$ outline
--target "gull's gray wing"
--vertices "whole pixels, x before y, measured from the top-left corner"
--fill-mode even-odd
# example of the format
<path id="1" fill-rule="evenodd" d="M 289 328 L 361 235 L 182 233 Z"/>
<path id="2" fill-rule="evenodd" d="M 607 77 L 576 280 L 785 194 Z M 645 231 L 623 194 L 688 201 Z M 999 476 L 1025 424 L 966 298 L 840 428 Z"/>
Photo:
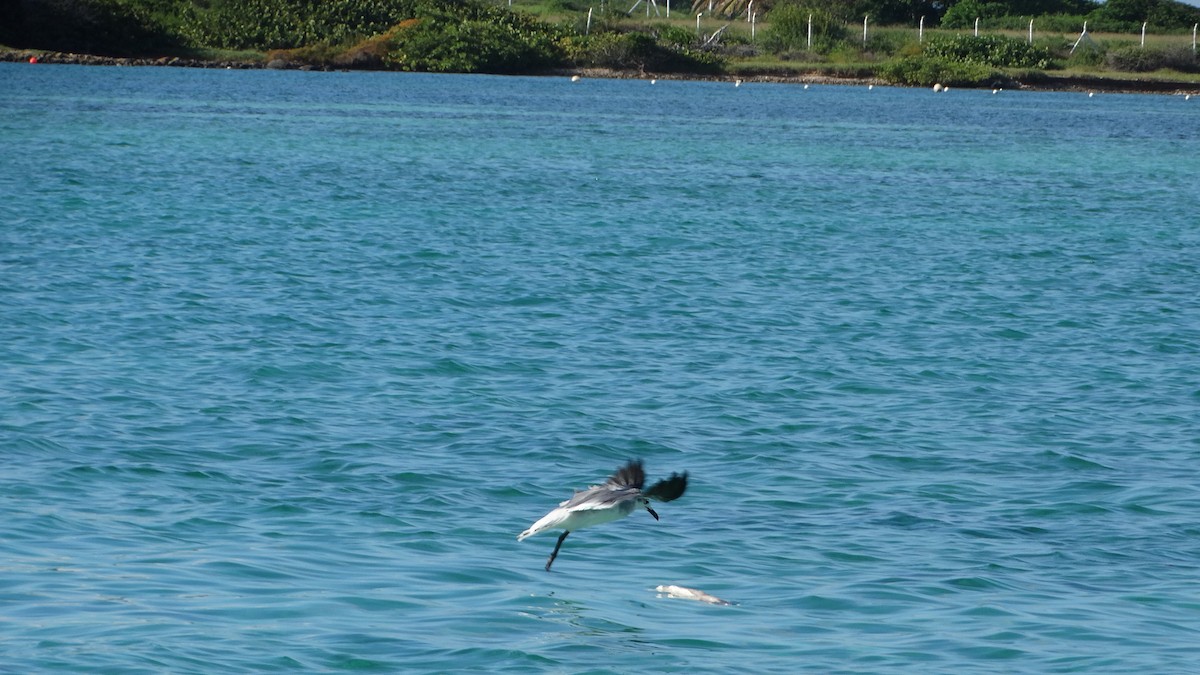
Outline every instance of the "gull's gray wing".
<path id="1" fill-rule="evenodd" d="M 594 486 L 587 489 L 578 491 L 569 499 L 561 503 L 559 507 L 570 511 L 583 510 L 604 509 L 636 497 L 638 490 L 628 487 L 617 487 L 608 484 L 600 486 Z"/>

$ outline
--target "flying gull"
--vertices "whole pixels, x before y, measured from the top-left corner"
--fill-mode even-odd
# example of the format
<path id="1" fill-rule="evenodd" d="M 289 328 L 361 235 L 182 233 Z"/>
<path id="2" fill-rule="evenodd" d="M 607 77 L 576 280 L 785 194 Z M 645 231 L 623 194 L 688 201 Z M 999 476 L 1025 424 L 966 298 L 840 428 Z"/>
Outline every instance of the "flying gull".
<path id="1" fill-rule="evenodd" d="M 604 484 L 576 491 L 574 495 L 544 516 L 517 537 L 518 541 L 547 530 L 563 530 L 544 568 L 549 571 L 567 535 L 576 530 L 624 518 L 634 512 L 639 507 L 643 507 L 658 521 L 659 515 L 649 506 L 649 500 L 668 502 L 679 498 L 685 492 L 687 485 L 687 471 L 681 475 L 676 473 L 644 490 L 645 477 L 642 460 L 629 462 L 610 476 Z"/>

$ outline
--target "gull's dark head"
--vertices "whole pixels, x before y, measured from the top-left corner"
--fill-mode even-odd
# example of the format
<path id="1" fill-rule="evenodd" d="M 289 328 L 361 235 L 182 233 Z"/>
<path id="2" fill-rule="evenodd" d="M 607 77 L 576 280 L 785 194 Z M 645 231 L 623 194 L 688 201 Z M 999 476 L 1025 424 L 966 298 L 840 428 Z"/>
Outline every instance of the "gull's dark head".
<path id="1" fill-rule="evenodd" d="M 651 508 L 647 499 L 643 498 L 641 500 L 642 504 L 649 513 L 654 517 L 656 521 L 660 519 L 659 515 Z"/>

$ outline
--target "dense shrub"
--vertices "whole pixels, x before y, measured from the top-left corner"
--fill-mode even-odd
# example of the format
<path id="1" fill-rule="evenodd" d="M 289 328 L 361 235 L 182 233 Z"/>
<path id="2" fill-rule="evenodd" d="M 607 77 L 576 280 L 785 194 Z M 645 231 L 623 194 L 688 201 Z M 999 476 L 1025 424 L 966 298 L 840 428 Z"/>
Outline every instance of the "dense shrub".
<path id="1" fill-rule="evenodd" d="M 1200 63 L 1189 47 L 1181 47 L 1164 49 L 1144 48 L 1137 46 L 1126 46 L 1109 51 L 1106 57 L 1106 62 L 1109 67 L 1115 70 L 1130 72 L 1148 72 L 1163 69 L 1170 69 L 1185 72 L 1200 72 Z"/>
<path id="2" fill-rule="evenodd" d="M 809 17 L 812 16 L 813 38 L 812 51 L 827 51 L 832 45 L 846 37 L 847 30 L 842 22 L 838 21 L 827 10 L 810 8 L 790 3 L 776 5 L 766 16 L 770 24 L 763 37 L 763 47 L 769 51 L 777 53 L 808 49 L 808 33 Z"/>
<path id="3" fill-rule="evenodd" d="M 1128 46 L 1113 50 L 1107 54 L 1106 60 L 1108 65 L 1113 69 L 1131 72 L 1146 72 L 1161 69 L 1161 53 L 1156 50 L 1149 50 L 1134 46 Z"/>
<path id="4" fill-rule="evenodd" d="M 920 45 L 917 41 L 917 32 L 912 30 L 883 29 L 870 31 L 867 43 L 862 48 L 871 55 L 893 55 L 900 54 L 909 49 L 914 49 L 919 53 Z M 861 44 L 861 36 L 855 42 Z"/>
<path id="5" fill-rule="evenodd" d="M 1183 29 L 1192 27 L 1195 23 L 1200 22 L 1200 9 L 1178 2 L 1167 0 L 1107 0 L 1089 14 L 1090 27 L 1096 30 L 1116 32 L 1139 32 L 1144 21 L 1148 22 L 1151 27 L 1158 30 Z"/>
<path id="6" fill-rule="evenodd" d="M 1163 67 L 1183 72 L 1195 73 L 1200 72 L 1200 58 L 1197 54 L 1191 47 L 1179 45 L 1163 49 Z"/>
<path id="7" fill-rule="evenodd" d="M 879 71 L 880 77 L 891 83 L 912 86 L 931 86 L 939 83 L 944 85 L 965 87 L 984 85 L 1003 77 L 993 69 L 980 63 L 958 61 L 942 57 L 924 55 L 893 60 L 882 65 Z"/>
<path id="8" fill-rule="evenodd" d="M 564 43 L 569 61 L 577 66 L 621 69 L 642 68 L 649 56 L 648 49 L 652 41 L 617 32 L 606 32 L 571 38 Z"/>
<path id="9" fill-rule="evenodd" d="M 33 48 L 114 56 L 142 55 L 177 46 L 179 41 L 158 22 L 152 13 L 139 6 L 119 0 L 43 0 L 39 2 L 9 2 L 0 13 L 0 35 L 8 46 Z"/>
<path id="10" fill-rule="evenodd" d="M 214 0 L 206 3 L 182 3 L 178 31 L 193 45 L 232 49 L 289 49 L 322 42 L 337 44 L 351 43 L 385 31 L 401 20 L 417 15 L 421 6 L 417 0 L 323 0 L 319 2 L 308 0 Z"/>
<path id="11" fill-rule="evenodd" d="M 395 31 L 383 60 L 386 66 L 410 71 L 509 73 L 534 71 L 561 64 L 563 53 L 550 26 L 525 16 L 512 13 L 500 8 L 480 4 L 452 9 L 426 9 L 420 18 L 405 23 Z"/>
<path id="12" fill-rule="evenodd" d="M 1069 34 L 1080 32 L 1085 21 L 1090 21 L 1089 17 L 1085 15 L 1055 13 L 1033 16 L 1035 34 L 1042 34 L 1048 32 L 1065 33 Z M 985 18 L 980 22 L 981 30 L 993 31 L 1000 30 L 1018 31 L 1024 33 L 1028 30 L 1031 16 L 1027 15 L 1004 15 L 999 17 Z"/>
<path id="13" fill-rule="evenodd" d="M 888 25 L 915 25 L 923 15 L 932 24 L 945 11 L 946 3 L 941 0 L 806 0 L 812 4 L 829 8 L 840 15 L 844 21 L 861 25 L 864 15 L 869 15 L 870 24 L 881 26 Z"/>
<path id="14" fill-rule="evenodd" d="M 1092 68 L 1100 66 L 1104 64 L 1106 60 L 1106 49 L 1097 42 L 1084 40 L 1072 52 L 1069 47 L 1065 48 L 1068 52 L 1066 60 L 1067 65 L 1071 67 L 1081 67 Z"/>
<path id="15" fill-rule="evenodd" d="M 942 28 L 957 29 L 973 28 L 977 19 L 993 19 L 1006 15 L 1006 5 L 995 2 L 985 2 L 981 0 L 961 0 L 948 9 L 942 18 L 941 24 Z"/>
<path id="16" fill-rule="evenodd" d="M 651 33 L 659 43 L 665 46 L 679 50 L 684 50 L 696 46 L 697 40 L 696 34 L 691 29 L 664 23 L 651 26 Z"/>
<path id="17" fill-rule="evenodd" d="M 578 66 L 630 70 L 668 72 L 712 72 L 720 69 L 721 60 L 715 55 L 688 47 L 677 47 L 660 43 L 652 34 L 636 32 L 624 33 L 606 32 L 583 36 L 572 36 L 562 41 L 568 61 Z M 683 37 L 676 34 L 675 39 Z"/>
<path id="18" fill-rule="evenodd" d="M 959 35 L 948 38 L 944 37 L 934 38 L 927 43 L 924 50 L 925 56 L 957 62 L 978 64 L 995 68 L 1046 68 L 1049 62 L 1049 54 L 1044 50 L 1027 44 L 1023 40 L 996 35 Z"/>
<path id="19" fill-rule="evenodd" d="M 942 28 L 972 28 L 977 17 L 981 19 L 981 26 L 990 29 L 1020 30 L 1027 29 L 1031 18 L 1035 18 L 1035 30 L 1063 32 L 1079 32 L 1086 19 L 1091 30 L 1098 32 L 1129 32 L 1140 27 L 1143 20 L 1159 28 L 1188 27 L 1200 19 L 1200 10 L 1175 0 L 1056 0 L 960 0 L 951 3 L 942 18 Z"/>
<path id="20" fill-rule="evenodd" d="M 1035 17 L 1035 32 L 1040 33 L 1052 33 L 1077 34 L 1081 32 L 1086 22 L 1091 20 L 1085 15 L 1061 14 L 1053 14 Z M 1027 30 L 1029 17 L 1015 17 L 1015 30 Z M 1093 23 L 1090 28 L 1094 30 L 1099 27 Z"/>
<path id="21" fill-rule="evenodd" d="M 920 55 L 894 60 L 881 66 L 880 76 L 892 83 L 919 86 L 927 86 L 938 83 L 957 86 L 977 86 L 1003 78 L 996 70 L 1002 68 L 1047 68 L 1050 56 L 1046 50 L 1028 45 L 1021 40 L 994 35 L 975 36 L 959 35 L 952 37 L 937 37 L 926 43 Z"/>

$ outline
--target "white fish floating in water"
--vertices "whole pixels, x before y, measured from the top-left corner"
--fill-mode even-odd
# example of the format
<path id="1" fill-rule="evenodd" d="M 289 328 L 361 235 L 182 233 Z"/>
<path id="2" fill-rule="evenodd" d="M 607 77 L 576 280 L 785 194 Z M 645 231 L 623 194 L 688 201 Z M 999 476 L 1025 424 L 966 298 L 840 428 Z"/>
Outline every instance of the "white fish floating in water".
<path id="1" fill-rule="evenodd" d="M 711 604 L 728 606 L 735 604 L 730 602 L 716 597 L 700 590 L 674 585 L 658 585 L 655 590 L 659 593 L 669 597 L 694 600 Z"/>

